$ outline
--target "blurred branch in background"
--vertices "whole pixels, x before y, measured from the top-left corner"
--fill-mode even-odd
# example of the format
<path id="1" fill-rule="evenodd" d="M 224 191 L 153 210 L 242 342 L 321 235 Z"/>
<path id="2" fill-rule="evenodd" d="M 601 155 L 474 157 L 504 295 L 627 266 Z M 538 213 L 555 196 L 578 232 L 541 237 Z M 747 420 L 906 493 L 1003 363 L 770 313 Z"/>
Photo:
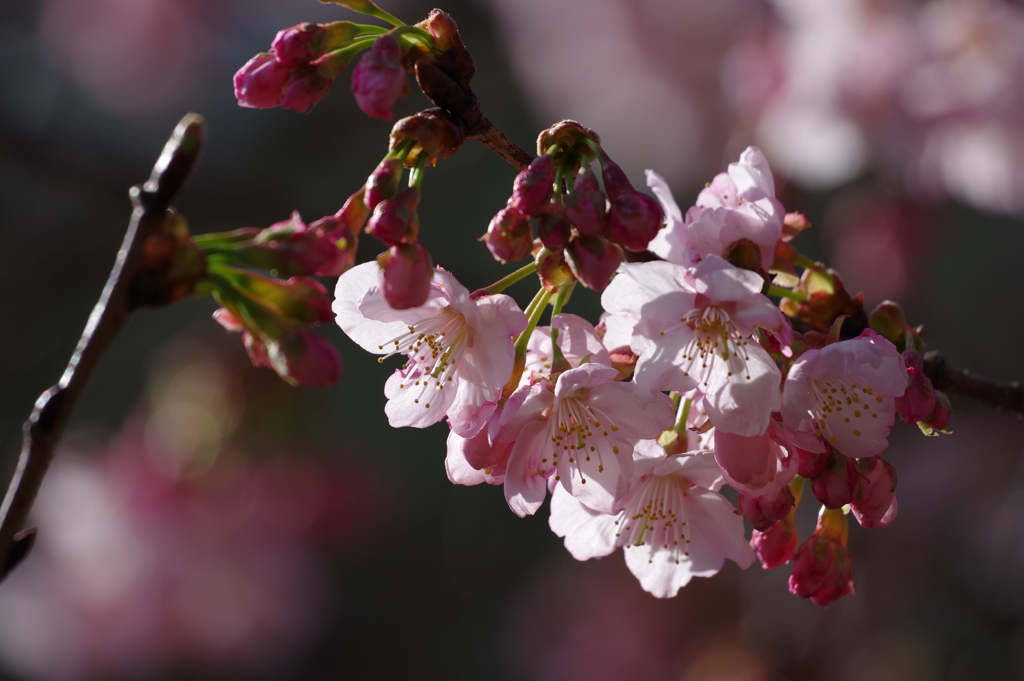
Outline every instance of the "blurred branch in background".
<path id="1" fill-rule="evenodd" d="M 34 531 L 20 532 L 36 497 L 63 429 L 92 372 L 115 337 L 125 324 L 133 307 L 150 301 L 139 300 L 136 282 L 147 238 L 160 230 L 164 223 L 169 207 L 195 166 L 202 144 L 204 129 L 203 119 L 196 114 L 188 114 L 179 123 L 153 168 L 150 178 L 143 186 L 132 187 L 130 194 L 134 206 L 131 221 L 109 278 L 60 381 L 41 395 L 23 429 L 24 435 L 23 445 L 16 470 L 0 510 L 0 580 L 25 558 L 34 541 Z"/>

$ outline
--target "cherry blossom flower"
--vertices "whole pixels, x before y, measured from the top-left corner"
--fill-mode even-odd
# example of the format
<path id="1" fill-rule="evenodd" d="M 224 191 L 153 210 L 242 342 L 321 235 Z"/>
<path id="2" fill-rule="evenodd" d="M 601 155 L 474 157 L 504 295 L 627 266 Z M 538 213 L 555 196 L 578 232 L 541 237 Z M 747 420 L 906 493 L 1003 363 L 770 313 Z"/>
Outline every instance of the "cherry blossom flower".
<path id="1" fill-rule="evenodd" d="M 553 316 L 549 327 L 537 327 L 531 337 L 527 347 L 526 367 L 523 382 L 530 380 L 528 373 L 533 372 L 541 376 L 550 376 L 554 352 L 552 344 L 552 329 L 558 330 L 558 346 L 571 368 L 578 367 L 584 358 L 589 357 L 590 362 L 606 365 L 612 365 L 609 353 L 591 323 L 576 315 L 563 313 Z"/>
<path id="2" fill-rule="evenodd" d="M 724 256 L 730 244 L 745 237 L 760 246 L 762 260 L 770 265 L 782 229 L 785 210 L 775 197 L 774 179 L 763 154 L 756 147 L 749 147 L 741 154 L 739 162 L 730 164 L 727 173 L 721 173 L 699 194 L 695 205 L 683 216 L 665 180 L 653 170 L 647 170 L 648 185 L 658 198 L 668 218 L 668 225 L 649 243 L 650 250 L 665 259 L 678 264 L 691 265 L 708 255 Z"/>
<path id="3" fill-rule="evenodd" d="M 717 492 L 724 482 L 720 469 L 710 453 L 693 452 L 665 457 L 663 449 L 654 441 L 644 440 L 636 445 L 632 484 L 619 513 L 612 515 L 595 512 L 561 489 L 555 489 L 552 499 L 550 525 L 555 534 L 565 538 L 566 549 L 579 561 L 611 554 L 617 547 L 624 547 L 626 564 L 645 590 L 660 598 L 672 597 L 695 576 L 708 577 L 718 573 L 727 557 L 745 569 L 753 562 L 754 554 L 744 535 L 743 521 L 728 501 Z"/>
<path id="4" fill-rule="evenodd" d="M 764 434 L 771 413 L 781 407 L 779 368 L 764 349 L 751 339 L 756 327 L 772 331 L 787 349 L 792 331 L 779 309 L 760 292 L 763 280 L 755 273 L 732 266 L 718 256 L 708 256 L 690 270 L 666 261 L 624 265 L 601 299 L 607 312 L 608 335 L 621 339 L 624 327 L 633 326 L 630 346 L 639 356 L 635 376 L 638 386 L 649 391 L 672 390 L 687 391 L 697 387 L 705 393 L 704 406 L 713 424 L 720 430 L 747 436 Z"/>
<path id="5" fill-rule="evenodd" d="M 526 327 L 525 316 L 512 299 L 504 295 L 492 295 L 472 301 L 467 290 L 449 273 L 439 268 L 435 270 L 427 300 L 422 306 L 403 310 L 391 309 L 381 294 L 378 264 L 370 262 L 351 269 L 339 278 L 334 306 L 337 322 L 350 338 L 366 350 L 386 356 L 405 354 L 410 360 L 394 373 L 384 388 L 389 401 L 385 409 L 392 426 L 427 427 L 447 415 L 454 431 L 467 438 L 477 434 L 495 408 L 497 400 L 512 371 L 514 352 L 512 338 Z"/>
<path id="6" fill-rule="evenodd" d="M 663 394 L 642 402 L 634 384 L 614 381 L 619 372 L 610 366 L 588 363 L 561 373 L 553 386 L 547 381 L 519 389 L 531 391 L 523 403 L 523 409 L 536 409 L 540 404 L 544 418 L 526 424 L 522 429 L 509 456 L 504 484 L 506 499 L 514 512 L 521 516 L 531 515 L 539 508 L 547 493 L 547 479 L 551 477 L 582 503 L 598 512 L 611 513 L 628 489 L 633 466 L 632 456 L 634 444 L 642 439 L 655 437 L 674 422 L 671 400 Z"/>
<path id="7" fill-rule="evenodd" d="M 800 356 L 789 371 L 784 388 L 782 412 L 786 425 L 796 431 L 810 431 L 827 440 L 835 449 L 852 458 L 880 455 L 888 446 L 887 438 L 895 419 L 895 398 L 903 395 L 908 385 L 908 375 L 901 356 L 892 343 L 869 329 L 857 338 L 832 344 L 820 349 L 809 350 Z"/>

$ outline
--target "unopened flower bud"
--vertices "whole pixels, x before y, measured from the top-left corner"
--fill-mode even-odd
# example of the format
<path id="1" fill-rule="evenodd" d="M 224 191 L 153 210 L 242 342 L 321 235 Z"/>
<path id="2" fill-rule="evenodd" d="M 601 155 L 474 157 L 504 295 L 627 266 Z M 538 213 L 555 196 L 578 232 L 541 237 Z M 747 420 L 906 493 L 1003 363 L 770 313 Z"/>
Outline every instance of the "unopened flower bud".
<path id="1" fill-rule="evenodd" d="M 401 49 L 397 40 L 389 33 L 377 38 L 370 50 L 364 53 L 353 71 L 351 88 L 360 109 L 370 117 L 388 120 L 393 118 L 392 108 L 402 94 L 406 86 L 405 72 L 401 64 Z"/>
<path id="2" fill-rule="evenodd" d="M 310 62 L 350 41 L 358 32 L 356 25 L 348 21 L 338 21 L 325 24 L 319 24 L 307 22 L 279 31 L 272 44 L 271 48 L 280 64 L 295 66 Z"/>
<path id="3" fill-rule="evenodd" d="M 931 415 L 926 419 L 921 420 L 918 425 L 929 429 L 928 434 L 936 434 L 937 431 L 950 432 L 947 428 L 948 419 L 952 414 L 952 408 L 947 396 L 941 391 L 935 391 L 936 400 L 935 409 Z"/>
<path id="4" fill-rule="evenodd" d="M 392 199 L 384 200 L 377 204 L 372 215 L 367 224 L 366 231 L 390 246 L 396 246 L 402 243 L 411 243 L 417 241 L 419 226 L 417 209 L 420 197 L 419 190 L 415 187 L 408 187 Z"/>
<path id="5" fill-rule="evenodd" d="M 617 381 L 627 381 L 633 376 L 638 359 L 638 355 L 628 345 L 616 348 L 609 351 L 611 366 L 619 372 L 615 379 Z"/>
<path id="6" fill-rule="evenodd" d="M 348 198 L 340 210 L 332 218 L 332 222 L 323 224 L 330 236 L 337 240 L 344 238 L 357 238 L 359 233 L 367 222 L 370 212 L 364 200 L 365 191 L 363 188 Z"/>
<path id="7" fill-rule="evenodd" d="M 622 253 L 617 246 L 599 236 L 578 235 L 570 241 L 566 250 L 570 266 L 576 278 L 589 288 L 599 292 L 605 289 L 623 259 Z"/>
<path id="8" fill-rule="evenodd" d="M 853 502 L 859 483 L 859 479 L 854 464 L 854 460 L 838 452 L 833 452 L 820 473 L 811 480 L 811 487 L 815 497 L 828 509 L 836 509 Z"/>
<path id="9" fill-rule="evenodd" d="M 533 247 L 533 239 L 532 230 L 528 218 L 516 208 L 510 206 L 500 210 L 491 221 L 487 232 L 481 239 L 487 246 L 494 257 L 501 262 L 518 261 L 528 256 Z"/>
<path id="10" fill-rule="evenodd" d="M 381 291 L 388 305 L 394 309 L 406 309 L 419 306 L 426 302 L 434 269 L 430 254 L 419 242 L 396 245 L 377 259 L 383 273 Z"/>
<path id="11" fill-rule="evenodd" d="M 605 157 L 601 165 L 602 169 L 602 177 L 606 194 L 613 203 L 616 198 L 624 195 L 635 192 L 635 190 L 624 172 L 618 164 Z"/>
<path id="12" fill-rule="evenodd" d="M 277 337 L 266 341 L 266 361 L 284 380 L 293 385 L 322 386 L 326 387 L 334 384 L 341 375 L 342 367 L 340 356 L 330 342 L 304 327 L 296 327 Z"/>
<path id="13" fill-rule="evenodd" d="M 760 247 L 751 240 L 746 238 L 742 238 L 735 241 L 727 246 L 723 257 L 731 264 L 737 267 L 754 272 L 759 272 L 761 268 L 762 264 Z"/>
<path id="14" fill-rule="evenodd" d="M 466 49 L 460 36 L 457 25 L 450 15 L 438 9 L 433 9 L 425 20 L 416 25 L 424 29 L 432 36 L 435 45 L 441 52 L 445 52 L 453 48 Z"/>
<path id="15" fill-rule="evenodd" d="M 286 85 L 280 101 L 280 107 L 290 109 L 303 113 L 307 112 L 316 104 L 324 98 L 333 85 L 333 79 L 327 78 L 317 72 L 306 67 L 299 67 L 294 70 Z"/>
<path id="16" fill-rule="evenodd" d="M 563 214 L 554 209 L 541 215 L 538 219 L 538 236 L 545 247 L 552 250 L 561 250 L 567 246 L 571 232 L 571 226 Z"/>
<path id="17" fill-rule="evenodd" d="M 799 538 L 794 516 L 790 514 L 764 531 L 754 529 L 750 543 L 765 570 L 774 569 L 790 561 L 793 557 L 798 545 Z"/>
<path id="18" fill-rule="evenodd" d="M 662 225 L 663 213 L 657 201 L 644 194 L 635 191 L 623 193 L 612 198 L 608 219 L 608 237 L 630 252 L 641 252 L 645 250 L 650 242 L 657 234 Z"/>
<path id="19" fill-rule="evenodd" d="M 789 592 L 803 598 L 808 598 L 818 605 L 824 607 L 846 594 L 854 592 L 851 559 L 846 547 L 848 531 L 842 511 L 822 509 L 815 532 L 798 550 L 794 558 L 793 572 L 789 580 Z"/>
<path id="20" fill-rule="evenodd" d="M 794 497 L 788 487 L 782 487 L 773 498 L 740 493 L 738 497 L 738 506 L 740 511 L 756 530 L 764 531 L 771 527 L 787 516 L 794 505 Z"/>
<path id="21" fill-rule="evenodd" d="M 404 165 L 401 158 L 389 157 L 384 159 L 370 175 L 367 180 L 365 186 L 364 202 L 369 210 L 373 211 L 382 200 L 394 198 L 397 193 L 400 180 Z"/>
<path id="22" fill-rule="evenodd" d="M 285 86 L 292 74 L 292 68 L 279 63 L 271 53 L 260 53 L 253 57 L 234 74 L 234 92 L 239 105 L 249 108 L 267 108 L 279 106 Z"/>
<path id="23" fill-rule="evenodd" d="M 797 458 L 798 468 L 798 475 L 806 479 L 812 479 L 819 475 L 824 468 L 830 456 L 829 451 L 821 452 L 815 452 L 803 449 L 796 446 L 790 446 L 791 450 Z"/>
<path id="24" fill-rule="evenodd" d="M 897 475 L 894 466 L 878 457 L 868 457 L 855 460 L 855 467 L 859 475 L 858 488 L 851 506 L 854 516 L 863 527 L 888 527 L 896 517 L 897 505 L 895 494 L 897 486 Z"/>
<path id="25" fill-rule="evenodd" d="M 810 221 L 802 213 L 786 213 L 783 220 L 783 230 L 780 238 L 784 242 L 790 241 L 803 231 L 811 227 Z"/>
<path id="26" fill-rule="evenodd" d="M 235 315 L 232 311 L 223 307 L 217 309 L 213 314 L 213 319 L 226 330 L 233 333 L 241 333 L 245 331 L 245 325 Z"/>
<path id="27" fill-rule="evenodd" d="M 589 168 L 585 168 L 577 175 L 573 189 L 566 195 L 565 204 L 565 214 L 571 222 L 581 234 L 590 235 L 596 235 L 604 228 L 606 220 L 606 198 L 600 187 L 597 177 Z"/>
<path id="28" fill-rule="evenodd" d="M 936 392 L 931 381 L 924 373 L 922 358 L 916 350 L 910 349 L 902 354 L 909 380 L 909 384 L 903 395 L 895 398 L 895 404 L 896 410 L 905 423 L 912 424 L 929 418 L 936 409 Z"/>
<path id="29" fill-rule="evenodd" d="M 552 250 L 542 246 L 535 255 L 537 270 L 541 283 L 548 292 L 555 293 L 565 284 L 573 279 L 573 274 L 566 261 L 562 250 Z"/>
<path id="30" fill-rule="evenodd" d="M 534 159 L 527 168 L 521 171 L 515 178 L 512 195 L 508 202 L 509 206 L 530 217 L 538 217 L 546 211 L 548 202 L 554 191 L 553 183 L 555 176 L 555 167 L 552 157 L 547 155 L 541 155 Z"/>
<path id="31" fill-rule="evenodd" d="M 869 325 L 871 329 L 897 346 L 900 347 L 907 328 L 907 324 L 903 311 L 897 303 L 887 300 L 878 305 L 869 315 Z"/>
<path id="32" fill-rule="evenodd" d="M 436 163 L 437 158 L 446 158 L 460 149 L 465 140 L 465 130 L 462 121 L 445 110 L 435 107 L 399 120 L 393 128 L 390 137 L 390 149 L 394 150 L 410 140 L 415 141 L 415 146 L 405 155 L 405 164 L 410 167 L 424 159 L 428 163 Z"/>

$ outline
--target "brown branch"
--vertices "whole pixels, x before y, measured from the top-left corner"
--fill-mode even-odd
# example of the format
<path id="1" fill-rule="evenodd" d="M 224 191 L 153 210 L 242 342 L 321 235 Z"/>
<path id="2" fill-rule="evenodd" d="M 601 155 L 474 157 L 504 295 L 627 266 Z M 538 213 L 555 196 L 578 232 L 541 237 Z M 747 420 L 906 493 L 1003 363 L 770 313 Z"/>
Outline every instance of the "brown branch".
<path id="1" fill-rule="evenodd" d="M 944 357 L 938 351 L 929 351 L 923 357 L 924 371 L 936 389 L 952 395 L 961 395 L 972 398 L 1003 411 L 1014 413 L 1019 418 L 1024 418 L 1024 388 L 1019 381 L 1005 382 L 975 375 L 966 370 L 956 370 L 950 367 Z"/>
<path id="2" fill-rule="evenodd" d="M 34 540 L 34 530 L 19 532 L 26 520 L 52 458 L 55 446 L 88 379 L 114 338 L 127 321 L 131 311 L 130 290 L 146 238 L 161 230 L 167 210 L 195 165 L 201 147 L 204 129 L 203 119 L 196 114 L 188 114 L 179 123 L 154 166 L 149 180 L 142 186 L 131 187 L 130 194 L 133 205 L 132 217 L 111 273 L 98 301 L 94 307 L 68 365 L 59 382 L 40 396 L 23 428 L 23 445 L 17 466 L 0 510 L 0 581 L 28 554 Z"/>

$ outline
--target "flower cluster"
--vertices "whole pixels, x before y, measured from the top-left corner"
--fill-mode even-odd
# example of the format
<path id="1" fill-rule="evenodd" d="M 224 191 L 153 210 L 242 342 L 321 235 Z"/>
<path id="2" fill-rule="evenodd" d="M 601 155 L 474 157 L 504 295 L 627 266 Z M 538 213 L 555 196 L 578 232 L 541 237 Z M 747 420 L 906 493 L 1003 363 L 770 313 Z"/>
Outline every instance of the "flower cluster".
<path id="1" fill-rule="evenodd" d="M 784 212 L 767 159 L 753 146 L 706 186 L 684 213 L 661 176 L 648 170 L 647 183 L 657 200 L 636 190 L 590 128 L 565 120 L 540 133 L 536 159 L 522 164 L 510 197 L 480 240 L 501 263 L 533 257 L 523 268 L 473 293 L 438 266 L 419 241 L 418 207 L 425 168 L 458 150 L 467 136 L 482 137 L 468 84 L 475 68 L 450 17 L 436 10 L 422 23 L 409 27 L 365 0 L 333 0 L 397 26 L 390 30 L 352 24 L 304 25 L 281 32 L 270 55 L 260 55 L 236 76 L 240 103 L 254 105 L 264 69 L 290 71 L 265 101 L 286 106 L 323 95 L 294 99 L 292 89 L 321 59 L 370 47 L 352 77 L 358 105 L 370 115 L 388 119 L 409 70 L 436 107 L 398 121 L 392 132 L 388 153 L 337 215 L 305 228 L 299 220 L 256 234 L 244 230 L 223 250 L 257 265 L 298 276 L 340 273 L 332 312 L 341 329 L 371 354 L 406 357 L 384 385 L 390 425 L 423 428 L 444 420 L 450 428 L 445 466 L 452 483 L 502 485 L 508 506 L 521 517 L 537 513 L 550 493 L 550 527 L 580 561 L 608 555 L 620 546 L 642 587 L 658 597 L 671 597 L 694 576 L 713 576 L 728 558 L 745 569 L 757 558 L 766 570 L 793 561 L 790 591 L 823 606 L 853 591 L 847 513 L 863 527 L 887 527 L 897 515 L 895 467 L 882 458 L 897 413 L 929 435 L 948 431 L 949 403 L 924 374 L 922 329 L 908 326 L 897 304 L 887 301 L 866 313 L 862 295 L 850 296 L 836 272 L 801 255 L 791 242 L 811 224 L 802 215 Z M 219 321 L 245 333 L 254 362 L 275 364 L 266 321 L 220 293 Z M 597 326 L 563 310 L 577 282 L 601 294 L 604 316 Z M 795 515 L 808 490 L 822 504 L 816 531 L 801 544 Z M 389 249 L 375 261 L 352 267 L 353 249 L 362 226 Z M 307 310 L 283 294 L 271 320 L 290 316 L 313 323 L 325 320 L 322 304 Z M 524 311 L 503 290 L 536 273 L 540 290 Z M 238 290 L 242 278 L 219 273 Z M 732 487 L 736 508 L 720 490 Z M 747 539 L 744 518 L 754 530 Z"/>

